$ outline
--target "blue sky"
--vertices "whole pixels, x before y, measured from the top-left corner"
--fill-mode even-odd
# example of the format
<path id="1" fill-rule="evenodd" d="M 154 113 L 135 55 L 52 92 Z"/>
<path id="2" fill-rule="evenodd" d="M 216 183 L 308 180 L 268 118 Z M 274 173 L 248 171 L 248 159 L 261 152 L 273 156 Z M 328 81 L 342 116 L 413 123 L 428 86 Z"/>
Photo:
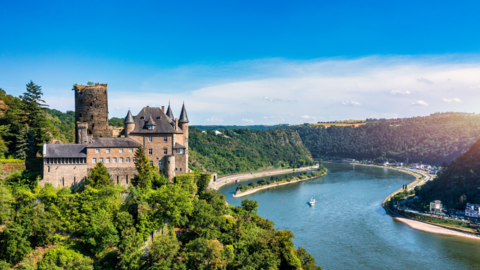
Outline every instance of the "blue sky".
<path id="1" fill-rule="evenodd" d="M 1 1 L 0 6 L 0 87 L 15 95 L 22 94 L 29 79 L 42 86 L 50 107 L 64 111 L 74 109 L 72 84 L 90 81 L 108 83 L 110 116 L 124 116 L 130 106 L 134 114 L 144 105 L 156 106 L 166 105 L 170 99 L 177 117 L 184 100 L 192 124 L 262 124 L 295 123 L 376 117 L 399 117 L 429 114 L 438 111 L 475 111 L 480 99 L 480 30 L 479 1 L 190 1 Z"/>

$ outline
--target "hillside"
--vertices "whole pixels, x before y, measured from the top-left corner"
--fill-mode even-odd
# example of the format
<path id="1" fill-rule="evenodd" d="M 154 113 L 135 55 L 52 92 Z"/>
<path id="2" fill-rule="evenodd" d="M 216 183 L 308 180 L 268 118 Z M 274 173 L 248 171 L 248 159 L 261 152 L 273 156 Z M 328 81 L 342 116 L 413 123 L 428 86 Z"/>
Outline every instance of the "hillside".
<path id="1" fill-rule="evenodd" d="M 450 209 L 465 209 L 466 203 L 471 203 L 480 204 L 480 139 L 472 145 L 468 151 L 460 156 L 453 162 L 448 165 L 443 171 L 439 173 L 437 178 L 432 181 L 428 182 L 420 188 L 416 188 L 416 195 L 421 196 L 422 202 L 424 207 L 434 200 L 441 200 Z"/>
<path id="2" fill-rule="evenodd" d="M 404 162 L 421 162 L 439 165 L 444 161 L 450 162 L 463 153 L 480 137 L 480 115 L 471 116 L 454 114 L 435 114 L 429 117 L 418 117 L 405 119 L 401 121 L 396 120 L 374 121 L 354 128 L 350 127 L 333 126 L 326 128 L 321 125 L 307 125 L 281 128 L 293 129 L 297 131 L 306 147 L 310 150 L 314 158 L 322 158 L 326 159 L 337 158 L 374 159 L 381 161 L 386 159 Z"/>
<path id="3" fill-rule="evenodd" d="M 257 171 L 258 169 L 277 168 L 283 168 L 307 166 L 314 164 L 309 151 L 303 144 L 298 134 L 291 130 L 266 130 L 232 129 L 222 130 L 223 134 L 215 135 L 214 130 L 208 130 L 204 132 L 192 126 L 189 130 L 189 167 L 194 170 L 203 171 L 216 172 L 220 175 Z"/>

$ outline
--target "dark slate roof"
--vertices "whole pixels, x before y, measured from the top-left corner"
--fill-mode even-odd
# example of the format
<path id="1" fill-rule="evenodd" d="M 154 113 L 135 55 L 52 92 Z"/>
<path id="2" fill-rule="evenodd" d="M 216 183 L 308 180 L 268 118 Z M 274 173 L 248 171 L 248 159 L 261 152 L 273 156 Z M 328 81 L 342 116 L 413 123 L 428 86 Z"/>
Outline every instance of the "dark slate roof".
<path id="1" fill-rule="evenodd" d="M 174 116 L 170 106 L 170 104 L 169 104 L 166 115 L 171 119 L 174 120 Z"/>
<path id="2" fill-rule="evenodd" d="M 155 126 L 156 125 L 152 117 L 152 115 L 150 115 L 149 119 L 145 124 L 145 126 L 153 126 L 151 125 Z"/>
<path id="3" fill-rule="evenodd" d="M 186 147 L 176 142 L 174 148 L 182 148 L 186 149 Z"/>
<path id="4" fill-rule="evenodd" d="M 146 134 L 159 133 L 181 133 L 181 130 L 175 131 L 175 122 L 170 119 L 160 108 L 156 107 L 150 107 L 146 106 L 137 115 L 134 120 L 135 124 L 135 129 L 130 133 L 142 133 Z M 146 130 L 146 123 L 149 119 L 151 116 L 156 125 L 153 130 Z"/>
<path id="5" fill-rule="evenodd" d="M 188 117 L 187 114 L 185 107 L 185 106 L 183 103 L 182 109 L 179 120 L 179 123 L 189 123 Z"/>
<path id="6" fill-rule="evenodd" d="M 134 123 L 133 117 L 130 110 L 129 110 L 125 119 L 124 123 Z"/>
<path id="7" fill-rule="evenodd" d="M 85 145 L 88 148 L 109 148 L 107 147 L 116 148 L 135 148 L 140 146 L 140 143 L 139 143 L 134 140 L 130 138 L 118 137 L 112 137 L 108 138 L 106 137 L 104 138 L 99 138 L 90 143 Z"/>
<path id="8" fill-rule="evenodd" d="M 48 144 L 47 143 L 46 148 L 45 158 L 85 158 L 87 157 L 86 152 L 86 145 L 84 144 Z"/>

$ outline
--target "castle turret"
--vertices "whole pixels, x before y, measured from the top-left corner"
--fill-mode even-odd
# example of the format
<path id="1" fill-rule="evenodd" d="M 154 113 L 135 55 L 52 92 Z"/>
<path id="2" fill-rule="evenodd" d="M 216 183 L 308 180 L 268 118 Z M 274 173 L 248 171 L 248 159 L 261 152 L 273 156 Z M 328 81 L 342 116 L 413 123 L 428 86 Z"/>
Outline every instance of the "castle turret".
<path id="1" fill-rule="evenodd" d="M 87 135 L 92 136 L 93 140 L 100 137 L 109 137 L 108 116 L 108 103 L 107 84 L 83 85 L 79 85 L 75 84 L 73 89 L 75 92 L 75 122 L 83 122 L 87 123 Z M 80 134 L 77 129 L 75 142 L 78 143 L 80 142 L 78 135 Z"/>
<path id="2" fill-rule="evenodd" d="M 76 122 L 76 139 L 77 139 L 76 143 L 80 144 L 84 144 L 90 142 L 88 134 L 87 136 L 88 123 L 84 122 Z"/>
<path id="3" fill-rule="evenodd" d="M 134 130 L 135 126 L 134 120 L 130 110 L 129 110 L 126 117 L 124 121 L 124 133 L 125 137 L 128 137 L 130 132 Z"/>
<path id="4" fill-rule="evenodd" d="M 172 120 L 173 120 L 175 119 L 172 111 L 170 106 L 170 102 L 169 104 L 166 115 L 168 117 Z"/>
<path id="5" fill-rule="evenodd" d="M 185 105 L 183 104 L 181 112 L 180 117 L 178 120 L 178 126 L 183 132 L 183 142 L 181 142 L 186 148 L 185 153 L 187 162 L 188 160 L 188 148 L 189 150 L 188 139 L 189 135 L 188 128 L 189 122 L 186 110 Z M 188 161 L 186 164 L 186 172 L 188 172 Z"/>

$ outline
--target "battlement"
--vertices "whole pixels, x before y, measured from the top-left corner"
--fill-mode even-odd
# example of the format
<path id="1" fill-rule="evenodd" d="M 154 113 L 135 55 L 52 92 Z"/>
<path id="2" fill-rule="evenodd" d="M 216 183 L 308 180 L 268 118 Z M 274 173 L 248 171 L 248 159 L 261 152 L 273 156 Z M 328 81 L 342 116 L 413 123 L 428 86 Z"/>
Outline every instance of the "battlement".
<path id="1" fill-rule="evenodd" d="M 97 83 L 93 85 L 84 85 L 74 84 L 73 89 L 74 90 L 78 92 L 80 92 L 85 91 L 90 89 L 101 90 L 107 90 L 107 84 L 103 84 Z"/>

